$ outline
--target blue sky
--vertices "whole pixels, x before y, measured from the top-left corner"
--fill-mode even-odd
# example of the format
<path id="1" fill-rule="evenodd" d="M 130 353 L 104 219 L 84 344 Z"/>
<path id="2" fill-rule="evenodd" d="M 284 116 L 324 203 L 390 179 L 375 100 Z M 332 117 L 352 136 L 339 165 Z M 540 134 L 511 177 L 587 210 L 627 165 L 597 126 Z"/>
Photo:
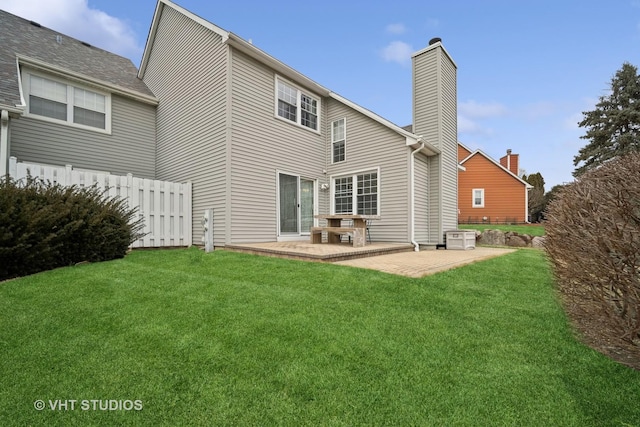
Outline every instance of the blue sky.
<path id="1" fill-rule="evenodd" d="M 412 123 L 410 54 L 425 47 L 431 38 L 439 36 L 458 66 L 458 139 L 470 148 L 479 149 L 498 160 L 509 148 L 520 155 L 520 167 L 528 173 L 540 172 L 546 180 L 546 188 L 572 180 L 573 158 L 587 142 L 579 137 L 586 132 L 577 126 L 583 111 L 592 110 L 599 97 L 606 94 L 612 77 L 625 61 L 640 67 L 640 0 L 543 0 L 520 2 L 511 0 L 383 1 L 338 1 L 306 2 L 283 0 L 272 2 L 244 1 L 177 0 L 178 4 L 205 19 L 252 42 L 258 47 L 326 87 L 401 126 Z M 155 7 L 156 0 L 0 0 L 0 8 L 131 59 L 135 65 L 139 64 Z"/>

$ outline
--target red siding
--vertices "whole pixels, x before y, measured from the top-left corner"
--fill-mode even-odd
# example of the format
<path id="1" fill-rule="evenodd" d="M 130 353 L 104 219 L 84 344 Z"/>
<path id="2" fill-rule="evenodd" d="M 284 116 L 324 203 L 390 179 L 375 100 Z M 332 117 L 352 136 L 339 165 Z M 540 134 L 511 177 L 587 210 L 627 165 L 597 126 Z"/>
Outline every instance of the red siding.
<path id="1" fill-rule="evenodd" d="M 458 162 L 460 162 L 470 155 L 472 153 L 471 152 L 459 144 L 458 145 Z"/>
<path id="2" fill-rule="evenodd" d="M 487 218 L 486 222 L 496 223 L 513 222 L 521 223 L 526 222 L 526 186 L 520 181 L 478 152 L 463 164 L 467 171 L 459 171 L 458 184 L 459 223 L 476 222 L 483 223 L 483 217 Z M 473 207 L 472 194 L 472 189 L 484 189 L 484 207 Z"/>

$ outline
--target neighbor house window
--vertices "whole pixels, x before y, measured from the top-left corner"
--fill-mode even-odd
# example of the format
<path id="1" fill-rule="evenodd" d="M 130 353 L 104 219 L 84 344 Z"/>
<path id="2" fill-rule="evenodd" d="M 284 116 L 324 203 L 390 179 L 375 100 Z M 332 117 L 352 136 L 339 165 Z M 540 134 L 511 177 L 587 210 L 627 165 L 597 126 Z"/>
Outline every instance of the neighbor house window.
<path id="1" fill-rule="evenodd" d="M 379 190 L 378 171 L 370 171 L 368 172 L 355 174 L 334 179 L 334 213 L 339 214 L 378 215 L 379 209 Z"/>
<path id="2" fill-rule="evenodd" d="M 484 207 L 484 189 L 473 189 L 472 192 L 472 198 L 473 198 L 472 202 L 472 206 L 475 207 Z"/>
<path id="3" fill-rule="evenodd" d="M 110 131 L 110 98 L 108 94 L 101 93 L 57 80 L 29 73 L 24 74 L 25 91 L 28 95 L 28 111 L 30 115 L 39 116 L 76 125 Z"/>
<path id="4" fill-rule="evenodd" d="M 343 118 L 332 122 L 331 130 L 332 146 L 332 163 L 336 163 L 341 162 L 345 160 L 346 148 L 346 138 L 345 119 Z"/>
<path id="5" fill-rule="evenodd" d="M 318 131 L 318 123 L 320 102 L 317 98 L 300 90 L 294 86 L 279 79 L 276 79 L 277 95 L 277 107 L 276 105 L 277 116 L 295 123 L 299 125 L 313 130 Z"/>

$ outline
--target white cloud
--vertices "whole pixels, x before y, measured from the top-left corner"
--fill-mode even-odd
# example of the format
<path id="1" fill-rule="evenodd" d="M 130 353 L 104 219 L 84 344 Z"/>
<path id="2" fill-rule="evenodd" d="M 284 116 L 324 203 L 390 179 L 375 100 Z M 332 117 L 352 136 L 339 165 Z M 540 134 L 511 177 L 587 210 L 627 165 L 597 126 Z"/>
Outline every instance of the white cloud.
<path id="1" fill-rule="evenodd" d="M 402 34 L 406 32 L 407 30 L 403 23 L 395 23 L 393 24 L 388 24 L 385 30 L 387 33 L 394 34 Z"/>
<path id="2" fill-rule="evenodd" d="M 415 50 L 408 44 L 401 41 L 394 41 L 381 50 L 381 56 L 385 61 L 392 62 L 396 62 L 402 65 L 409 65 L 411 60 L 411 55 Z"/>
<path id="3" fill-rule="evenodd" d="M 480 127 L 478 123 L 464 116 L 458 115 L 457 119 L 458 131 L 460 133 L 470 133 L 472 134 L 480 132 Z"/>
<path id="4" fill-rule="evenodd" d="M 100 10 L 89 7 L 87 0 L 2 0 L 2 9 L 19 16 L 39 23 L 44 26 L 61 33 L 91 44 L 98 47 L 132 59 L 135 64 L 139 61 L 143 48 L 138 42 L 135 32 L 127 23 L 120 19 L 109 15 Z"/>
<path id="5" fill-rule="evenodd" d="M 480 119 L 504 116 L 507 114 L 507 108 L 503 105 L 497 102 L 485 103 L 479 103 L 473 100 L 463 102 L 458 105 L 458 110 L 461 115 L 471 118 Z"/>

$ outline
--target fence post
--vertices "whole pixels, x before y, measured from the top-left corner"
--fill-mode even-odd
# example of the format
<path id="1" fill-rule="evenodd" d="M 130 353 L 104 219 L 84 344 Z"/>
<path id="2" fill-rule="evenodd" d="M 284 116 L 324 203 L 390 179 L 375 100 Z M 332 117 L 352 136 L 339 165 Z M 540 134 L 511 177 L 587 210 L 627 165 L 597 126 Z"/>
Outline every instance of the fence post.
<path id="1" fill-rule="evenodd" d="M 193 182 L 189 181 L 183 185 L 184 191 L 183 202 L 181 206 L 185 220 L 184 221 L 184 233 L 185 239 L 184 244 L 187 246 L 191 246 L 193 242 L 192 228 L 193 224 L 193 220 L 192 215 L 193 215 L 192 202 L 192 183 Z M 213 219 L 213 212 L 212 214 L 212 221 Z M 213 240 L 212 243 L 213 246 Z"/>
<path id="2" fill-rule="evenodd" d="M 67 164 L 65 167 L 64 182 L 60 184 L 65 186 L 72 185 L 72 172 L 73 168 L 72 165 Z M 62 177 L 58 177 L 59 180 Z"/>
<path id="3" fill-rule="evenodd" d="M 9 176 L 15 179 L 17 179 L 17 158 L 13 156 L 12 155 L 9 159 Z"/>

